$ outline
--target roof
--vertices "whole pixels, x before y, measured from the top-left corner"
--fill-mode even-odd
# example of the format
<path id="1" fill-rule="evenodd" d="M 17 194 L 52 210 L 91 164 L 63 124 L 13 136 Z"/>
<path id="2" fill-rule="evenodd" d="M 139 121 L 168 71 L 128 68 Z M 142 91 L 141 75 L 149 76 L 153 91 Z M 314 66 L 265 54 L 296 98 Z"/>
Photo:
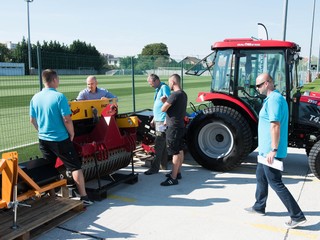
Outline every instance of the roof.
<path id="1" fill-rule="evenodd" d="M 287 41 L 275 40 L 255 40 L 251 38 L 236 38 L 234 39 L 226 39 L 223 41 L 214 43 L 211 48 L 212 50 L 218 48 L 255 48 L 259 47 L 264 48 L 299 48 L 299 47 L 296 43 Z"/>

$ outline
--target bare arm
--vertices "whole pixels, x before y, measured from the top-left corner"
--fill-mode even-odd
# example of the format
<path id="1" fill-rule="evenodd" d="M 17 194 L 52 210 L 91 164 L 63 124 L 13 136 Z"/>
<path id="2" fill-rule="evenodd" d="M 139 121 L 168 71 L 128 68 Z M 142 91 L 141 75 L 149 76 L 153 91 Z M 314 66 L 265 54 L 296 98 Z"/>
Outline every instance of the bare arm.
<path id="1" fill-rule="evenodd" d="M 63 119 L 65 127 L 66 127 L 70 137 L 70 139 L 72 142 L 75 134 L 74 131 L 73 123 L 70 115 L 66 115 L 68 116 L 64 116 Z"/>
<path id="2" fill-rule="evenodd" d="M 280 136 L 280 122 L 271 122 L 270 126 L 271 138 L 271 148 L 273 148 L 277 149 L 278 147 Z M 272 164 L 275 156 L 276 156 L 276 152 L 271 151 L 271 152 L 267 154 L 267 160 L 269 164 Z"/>
<path id="3" fill-rule="evenodd" d="M 38 125 L 35 118 L 30 117 L 30 121 L 33 125 L 38 132 Z"/>
<path id="4" fill-rule="evenodd" d="M 277 150 L 278 146 L 280 137 L 280 122 L 271 122 L 270 128 L 271 134 L 271 148 L 276 148 Z"/>
<path id="5" fill-rule="evenodd" d="M 162 107 L 161 110 L 163 112 L 167 112 L 167 111 L 171 106 L 171 104 L 167 102 L 165 102 Z"/>

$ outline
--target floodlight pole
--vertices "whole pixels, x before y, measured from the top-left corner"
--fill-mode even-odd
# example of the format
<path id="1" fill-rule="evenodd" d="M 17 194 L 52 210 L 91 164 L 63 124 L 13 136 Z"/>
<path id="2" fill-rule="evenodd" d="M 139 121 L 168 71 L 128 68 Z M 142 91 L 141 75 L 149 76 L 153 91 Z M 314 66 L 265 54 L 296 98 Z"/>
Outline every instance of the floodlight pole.
<path id="1" fill-rule="evenodd" d="M 30 32 L 30 25 L 29 8 L 29 3 L 33 2 L 33 0 L 25 0 L 27 3 L 27 11 L 28 33 L 28 62 L 29 70 L 29 74 L 31 74 L 32 63 L 31 58 L 31 49 Z"/>
<path id="2" fill-rule="evenodd" d="M 284 0 L 283 15 L 283 41 L 287 40 L 286 39 L 286 34 L 287 18 L 288 2 L 288 0 Z"/>
<path id="3" fill-rule="evenodd" d="M 311 30 L 310 47 L 309 53 L 308 66 L 309 82 L 313 81 L 311 79 L 311 60 L 312 48 L 313 36 L 314 22 L 315 12 L 315 8 L 316 0 L 314 0 L 313 3 L 313 13 Z"/>
<path id="4" fill-rule="evenodd" d="M 317 69 L 317 73 L 320 73 L 320 69 L 319 71 L 320 67 L 320 39 L 319 41 L 319 48 L 318 61 Z"/>

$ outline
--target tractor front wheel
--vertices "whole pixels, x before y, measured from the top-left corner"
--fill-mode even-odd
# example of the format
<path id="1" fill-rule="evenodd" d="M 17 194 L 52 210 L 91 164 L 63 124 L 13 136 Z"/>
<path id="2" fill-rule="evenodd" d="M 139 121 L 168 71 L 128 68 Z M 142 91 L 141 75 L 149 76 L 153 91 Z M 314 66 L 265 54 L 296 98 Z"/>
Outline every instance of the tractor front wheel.
<path id="1" fill-rule="evenodd" d="M 314 144 L 314 145 L 311 149 L 309 155 L 309 166 L 313 174 L 319 179 L 320 179 L 320 141 L 319 141 Z"/>
<path id="2" fill-rule="evenodd" d="M 240 113 L 235 110 L 225 106 L 216 106 L 205 109 L 202 114 L 197 115 L 192 121 L 188 128 L 187 137 L 187 143 L 189 151 L 195 160 L 202 166 L 210 170 L 223 171 L 228 171 L 240 165 L 246 156 L 251 152 L 252 144 L 252 135 L 251 130 L 247 121 Z"/>

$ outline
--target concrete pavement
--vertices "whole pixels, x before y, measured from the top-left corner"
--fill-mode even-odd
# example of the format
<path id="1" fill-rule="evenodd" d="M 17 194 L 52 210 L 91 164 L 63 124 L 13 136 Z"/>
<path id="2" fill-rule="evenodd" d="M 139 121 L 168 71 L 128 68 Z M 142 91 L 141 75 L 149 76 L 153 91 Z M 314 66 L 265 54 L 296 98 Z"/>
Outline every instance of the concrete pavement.
<path id="1" fill-rule="evenodd" d="M 57 239 L 116 239 L 163 240 L 194 239 L 209 240 L 213 239 L 262 240 L 287 240 L 320 239 L 320 181 L 310 173 L 306 156 L 304 150 L 294 149 L 289 149 L 289 154 L 284 163 L 283 181 L 296 199 L 304 212 L 308 221 L 301 227 L 289 230 L 285 228 L 284 223 L 289 219 L 287 211 L 275 193 L 270 189 L 266 212 L 266 216 L 259 216 L 250 214 L 244 211 L 244 208 L 252 206 L 254 202 L 255 186 L 255 173 L 257 152 L 253 152 L 240 167 L 230 172 L 215 172 L 204 169 L 195 162 L 189 154 L 186 155 L 182 171 L 182 178 L 177 186 L 163 187 L 159 183 L 166 179 L 164 175 L 170 170 L 147 176 L 143 174 L 146 168 L 141 166 L 141 162 L 136 163 L 135 171 L 139 173 L 139 181 L 134 185 L 121 184 L 108 191 L 107 199 L 97 202 L 83 213 L 37 238 L 42 240 Z M 130 171 L 129 167 L 120 171 Z"/>

